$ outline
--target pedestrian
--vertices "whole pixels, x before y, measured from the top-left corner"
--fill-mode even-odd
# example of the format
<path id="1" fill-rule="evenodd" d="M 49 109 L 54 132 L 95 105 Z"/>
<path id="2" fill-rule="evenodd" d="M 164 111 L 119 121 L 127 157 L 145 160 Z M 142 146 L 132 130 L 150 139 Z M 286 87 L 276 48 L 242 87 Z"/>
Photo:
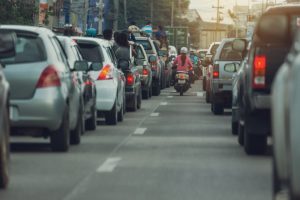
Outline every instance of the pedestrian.
<path id="1" fill-rule="evenodd" d="M 103 33 L 103 37 L 106 41 L 107 40 L 111 41 L 112 39 L 113 33 L 112 29 L 107 29 L 103 30 L 103 31 L 102 35 Z"/>
<path id="2" fill-rule="evenodd" d="M 150 21 L 148 21 L 144 27 L 142 28 L 142 32 L 143 31 L 151 37 L 152 37 L 153 30 L 152 25 Z"/>
<path id="3" fill-rule="evenodd" d="M 126 60 L 130 62 L 130 45 L 128 39 L 128 35 L 126 33 L 122 32 L 121 32 L 117 34 L 116 42 L 118 46 L 117 50 L 115 52 L 116 56 L 118 60 Z"/>

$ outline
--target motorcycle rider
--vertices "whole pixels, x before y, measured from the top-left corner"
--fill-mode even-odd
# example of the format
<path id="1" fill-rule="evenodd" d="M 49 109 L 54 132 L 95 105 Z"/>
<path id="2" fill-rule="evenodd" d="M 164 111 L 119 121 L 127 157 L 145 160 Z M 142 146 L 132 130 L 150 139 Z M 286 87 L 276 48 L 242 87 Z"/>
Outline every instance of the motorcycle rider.
<path id="1" fill-rule="evenodd" d="M 193 66 L 193 65 L 189 57 L 190 56 L 187 56 L 188 51 L 187 47 L 182 47 L 180 50 L 180 55 L 178 55 L 174 61 L 172 69 L 173 69 L 172 74 L 173 81 L 175 81 L 176 72 L 179 71 L 185 71 L 189 73 L 189 68 Z M 189 82 L 191 86 L 191 76 L 189 76 Z"/>

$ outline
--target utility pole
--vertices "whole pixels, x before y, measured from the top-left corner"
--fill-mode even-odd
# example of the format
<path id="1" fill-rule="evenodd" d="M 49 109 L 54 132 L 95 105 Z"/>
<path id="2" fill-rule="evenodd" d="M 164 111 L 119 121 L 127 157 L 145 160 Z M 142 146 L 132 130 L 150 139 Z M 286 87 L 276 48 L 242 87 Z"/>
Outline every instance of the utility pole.
<path id="1" fill-rule="evenodd" d="M 222 9 L 225 7 L 221 6 L 220 5 L 220 0 L 217 0 L 217 6 L 213 6 L 212 8 L 216 8 L 217 9 L 216 18 L 216 26 L 215 35 L 214 33 L 215 37 L 214 39 L 215 41 L 217 40 L 217 36 L 219 29 L 219 25 L 221 20 L 220 13 L 220 9 Z"/>
<path id="2" fill-rule="evenodd" d="M 99 19 L 98 24 L 98 34 L 102 34 L 103 30 L 103 25 L 102 27 L 103 19 L 103 13 L 104 5 L 103 0 L 99 0 L 99 6 L 98 4 L 99 8 L 99 17 L 98 21 Z"/>
<path id="3" fill-rule="evenodd" d="M 124 16 L 125 24 L 128 24 L 127 17 L 127 0 L 124 0 Z"/>
<path id="4" fill-rule="evenodd" d="M 119 9 L 119 0 L 113 0 L 114 2 L 114 19 L 113 28 L 114 30 L 118 30 L 118 23 Z"/>
<path id="5" fill-rule="evenodd" d="M 174 25 L 174 0 L 172 0 L 171 4 L 172 2 L 171 9 L 171 27 L 175 26 Z"/>
<path id="6" fill-rule="evenodd" d="M 83 21 L 83 31 L 85 34 L 86 29 L 87 31 L 88 26 L 87 21 L 89 6 L 89 0 L 84 0 L 83 5 L 84 3 L 83 8 L 84 8 Z"/>

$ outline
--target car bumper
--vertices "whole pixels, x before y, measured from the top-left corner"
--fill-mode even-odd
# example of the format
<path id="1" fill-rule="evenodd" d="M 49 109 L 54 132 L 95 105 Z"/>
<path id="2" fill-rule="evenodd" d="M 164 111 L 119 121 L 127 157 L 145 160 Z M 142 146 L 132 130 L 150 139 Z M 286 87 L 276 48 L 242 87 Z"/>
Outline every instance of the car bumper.
<path id="1" fill-rule="evenodd" d="M 51 131 L 57 130 L 61 124 L 63 113 L 65 109 L 66 105 L 66 98 L 62 94 L 60 90 L 56 88 L 49 88 L 45 89 L 41 89 L 37 90 L 33 98 L 24 100 L 10 100 L 10 108 L 11 128 L 42 128 L 47 129 Z"/>
<path id="2" fill-rule="evenodd" d="M 114 80 L 105 80 L 103 81 L 97 81 L 95 82 L 97 94 L 96 103 L 96 107 L 98 111 L 110 111 L 113 107 L 116 101 L 116 97 L 118 89 L 118 85 L 116 81 Z"/>

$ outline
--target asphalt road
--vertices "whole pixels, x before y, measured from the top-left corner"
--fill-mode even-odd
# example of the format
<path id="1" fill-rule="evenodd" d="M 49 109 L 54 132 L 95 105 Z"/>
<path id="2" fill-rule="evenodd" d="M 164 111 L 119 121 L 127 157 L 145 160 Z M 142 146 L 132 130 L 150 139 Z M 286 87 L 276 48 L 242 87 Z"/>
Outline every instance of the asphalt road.
<path id="1" fill-rule="evenodd" d="M 98 129 L 93 132 L 87 132 L 82 138 L 82 143 L 78 146 L 72 146 L 68 153 L 54 153 L 49 150 L 48 140 L 32 138 L 12 138 L 11 168 L 11 181 L 8 189 L 0 192 L 0 200 L 266 200 L 271 199 L 271 161 L 270 156 L 247 156 L 239 146 L 237 142 L 237 138 L 232 136 L 230 130 L 230 109 L 222 116 L 214 116 L 210 111 L 210 106 L 204 102 L 204 93 L 200 91 L 200 83 L 198 82 L 182 98 L 170 88 L 163 91 L 160 97 L 154 97 L 150 100 L 143 101 L 141 111 L 126 113 L 125 120 L 116 127 L 104 125 L 104 121 L 100 119 Z"/>

